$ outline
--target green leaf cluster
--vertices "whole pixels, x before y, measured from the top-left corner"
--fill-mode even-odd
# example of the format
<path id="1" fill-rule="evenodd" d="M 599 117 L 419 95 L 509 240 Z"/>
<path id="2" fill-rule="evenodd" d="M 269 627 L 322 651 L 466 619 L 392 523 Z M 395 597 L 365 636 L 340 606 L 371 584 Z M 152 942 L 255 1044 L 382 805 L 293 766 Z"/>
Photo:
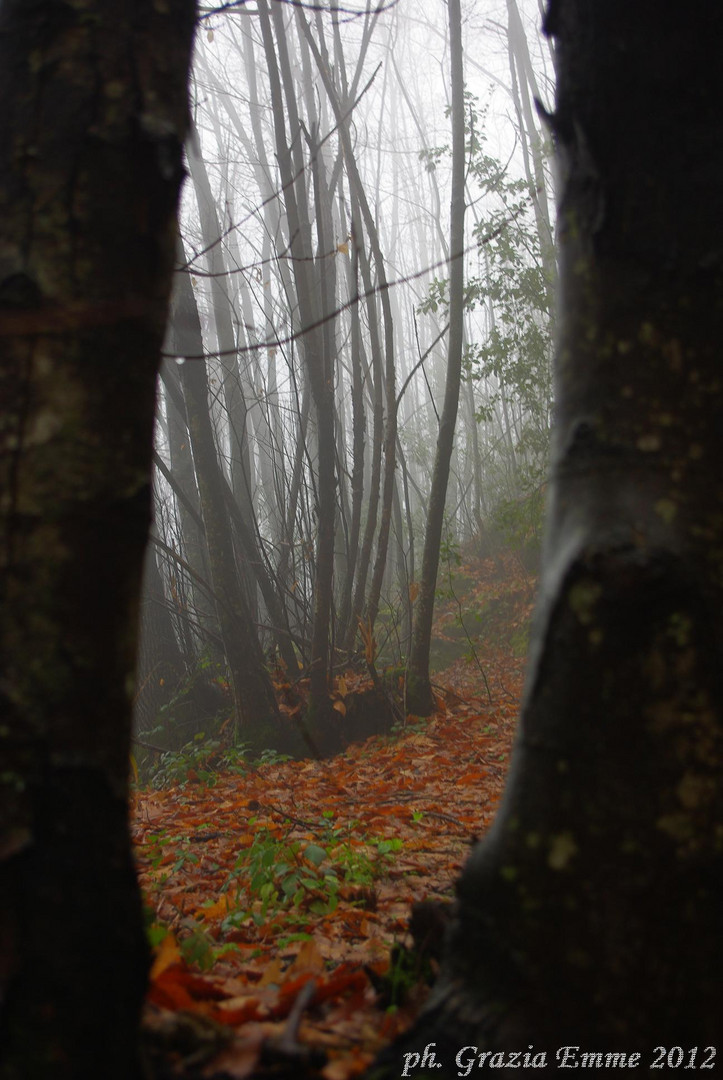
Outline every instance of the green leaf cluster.
<path id="1" fill-rule="evenodd" d="M 358 822 L 336 828 L 328 818 L 320 823 L 318 836 L 315 840 L 279 839 L 266 827 L 258 830 L 250 847 L 239 853 L 226 888 L 235 890 L 238 909 L 230 913 L 222 925 L 226 930 L 240 925 L 250 917 L 258 925 L 264 925 L 270 917 L 285 913 L 287 922 L 303 922 L 306 912 L 319 916 L 332 913 L 338 905 L 340 887 L 344 884 L 371 886 L 382 874 L 402 845 L 399 838 L 370 838 L 358 836 Z"/>

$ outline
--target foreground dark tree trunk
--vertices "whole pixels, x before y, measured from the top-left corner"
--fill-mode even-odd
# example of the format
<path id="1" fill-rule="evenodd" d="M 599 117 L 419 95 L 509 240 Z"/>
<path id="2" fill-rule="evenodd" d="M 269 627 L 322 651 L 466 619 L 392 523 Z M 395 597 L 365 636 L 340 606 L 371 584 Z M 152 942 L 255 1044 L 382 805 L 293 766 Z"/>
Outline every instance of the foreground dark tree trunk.
<path id="1" fill-rule="evenodd" d="M 0 7 L 0 308 L 0 588 L 0 1076 L 5 1080 L 100 1077 L 127 1080 L 138 1075 L 136 1028 L 146 979 L 146 945 L 128 835 L 127 782 L 138 603 L 150 508 L 150 468 L 156 378 L 174 253 L 175 216 L 187 119 L 186 84 L 195 6 L 191 1 L 69 0 L 65 3 L 4 0 Z"/>
<path id="2" fill-rule="evenodd" d="M 718 208 L 723 146 L 719 120 L 721 8 L 709 4 L 685 21 L 667 4 L 557 0 L 548 19 L 558 44 L 559 82 L 556 127 L 564 176 L 560 211 L 561 332 L 557 363 L 557 431 L 541 598 L 522 723 L 506 798 L 490 838 L 475 851 L 458 886 L 459 903 L 447 954 L 447 969 L 422 1024 L 406 1040 L 409 1053 L 435 1040 L 443 1066 L 428 1075 L 457 1077 L 456 1052 L 467 1044 L 486 1050 L 547 1050 L 553 1068 L 556 1050 L 570 1043 L 588 1051 L 640 1051 L 639 1068 L 649 1071 L 656 1046 L 699 1047 L 697 1068 L 720 1034 L 723 963 L 720 899 L 723 876 L 723 684 L 720 659 L 723 648 L 723 388 L 719 353 L 723 330 L 722 240 Z"/>

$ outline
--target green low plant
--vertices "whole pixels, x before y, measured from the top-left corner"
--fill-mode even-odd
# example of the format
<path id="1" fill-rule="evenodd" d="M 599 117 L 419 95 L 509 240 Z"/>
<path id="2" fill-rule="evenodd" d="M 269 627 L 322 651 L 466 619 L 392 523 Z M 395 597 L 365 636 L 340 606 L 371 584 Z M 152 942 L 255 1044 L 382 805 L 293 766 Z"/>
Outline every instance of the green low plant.
<path id="1" fill-rule="evenodd" d="M 229 913 L 222 925 L 224 930 L 238 927 L 250 917 L 258 925 L 263 925 L 271 917 L 283 913 L 287 923 L 302 922 L 306 912 L 318 915 L 330 914 L 337 908 L 341 884 L 369 886 L 380 877 L 402 845 L 399 838 L 360 838 L 354 835 L 358 822 L 336 827 L 328 811 L 319 823 L 319 834 L 313 841 L 274 837 L 266 827 L 258 830 L 251 847 L 239 853 L 225 888 L 227 892 L 235 888 L 236 910 Z"/>
<path id="2" fill-rule="evenodd" d="M 180 941 L 179 946 L 182 955 L 187 964 L 196 966 L 203 971 L 209 971 L 218 960 L 229 953 L 238 951 L 237 946 L 232 943 L 217 944 L 209 932 L 198 925 L 189 935 Z"/>
<path id="3" fill-rule="evenodd" d="M 199 925 L 195 925 L 189 934 L 179 942 L 180 952 L 187 964 L 194 965 L 204 971 L 210 970 L 218 960 L 229 953 L 238 951 L 236 945 L 232 943 L 217 944 L 209 932 Z M 165 939 L 171 931 L 168 926 L 158 920 L 154 909 L 147 904 L 145 908 L 146 937 L 152 949 L 156 949 Z"/>
<path id="4" fill-rule="evenodd" d="M 177 750 L 167 750 L 159 755 L 155 764 L 146 767 L 144 775 L 140 779 L 141 783 L 145 780 L 156 790 L 176 785 L 183 786 L 190 779 L 212 787 L 221 773 L 234 773 L 242 777 L 252 768 L 268 765 L 281 764 L 292 759 L 288 755 L 282 754 L 273 749 L 264 750 L 257 759 L 250 761 L 248 744 L 240 743 L 226 748 L 218 738 L 209 738 L 204 731 L 197 733 L 194 738 Z"/>
<path id="5" fill-rule="evenodd" d="M 338 900 L 339 879 L 332 865 L 322 866 L 328 859 L 326 850 L 318 845 L 299 841 L 278 840 L 264 827 L 256 835 L 250 849 L 243 851 L 237 858 L 229 883 L 234 880 L 237 887 L 237 901 L 241 900 L 244 892 L 249 900 L 250 914 L 259 925 L 266 921 L 269 914 L 300 907 L 303 903 L 315 914 L 326 914 L 335 910 Z M 239 916 L 236 912 L 236 917 L 230 919 L 238 925 Z"/>
<path id="6" fill-rule="evenodd" d="M 205 732 L 199 732 L 179 750 L 169 750 L 161 754 L 156 764 L 150 772 L 150 783 L 153 788 L 160 789 L 175 785 L 183 785 L 191 779 L 211 787 L 215 784 L 219 774 L 223 772 L 231 772 L 244 776 L 250 767 L 247 759 L 248 747 L 244 744 L 224 748 L 220 740 L 216 738 L 207 739 Z"/>

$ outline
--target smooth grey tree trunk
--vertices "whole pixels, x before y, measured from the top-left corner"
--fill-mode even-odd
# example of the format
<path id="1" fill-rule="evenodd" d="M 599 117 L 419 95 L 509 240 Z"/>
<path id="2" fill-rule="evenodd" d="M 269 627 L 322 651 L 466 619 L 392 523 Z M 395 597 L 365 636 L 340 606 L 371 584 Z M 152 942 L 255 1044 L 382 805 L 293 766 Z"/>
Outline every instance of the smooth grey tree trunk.
<path id="1" fill-rule="evenodd" d="M 450 216 L 450 234 L 449 333 L 445 395 L 440 421 L 430 495 L 418 597 L 416 603 L 407 681 L 407 706 L 410 712 L 420 715 L 428 715 L 434 707 L 429 668 L 429 663 L 435 594 L 447 492 L 460 393 L 464 329 L 464 276 L 465 148 L 463 60 L 461 36 L 461 14 L 458 0 L 449 0 L 452 140 L 452 186 Z"/>

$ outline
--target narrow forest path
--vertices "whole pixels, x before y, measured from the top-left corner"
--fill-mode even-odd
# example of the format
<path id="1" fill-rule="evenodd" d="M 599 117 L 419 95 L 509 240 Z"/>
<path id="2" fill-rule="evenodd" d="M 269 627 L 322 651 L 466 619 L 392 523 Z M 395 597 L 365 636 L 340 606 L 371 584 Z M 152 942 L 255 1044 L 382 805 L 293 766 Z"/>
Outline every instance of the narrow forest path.
<path id="1" fill-rule="evenodd" d="M 272 761 L 239 773 L 221 773 L 205 784 L 191 768 L 183 783 L 160 791 L 138 790 L 134 800 L 134 832 L 140 876 L 149 909 L 155 952 L 145 1025 L 150 1053 L 177 1061 L 177 1075 L 245 1077 L 262 1074 L 267 1065 L 329 1080 L 344 1080 L 363 1071 L 380 1047 L 411 1021 L 422 1000 L 437 960 L 425 952 L 417 929 L 414 942 L 408 930 L 412 903 L 451 899 L 456 878 L 471 844 L 490 826 L 503 789 L 521 694 L 523 662 L 513 644 L 529 618 L 533 586 L 511 559 L 501 569 L 481 562 L 461 570 L 455 592 L 440 606 L 437 640 L 458 639 L 461 609 L 468 640 L 470 619 L 483 631 L 472 655 L 459 659 L 438 676 L 438 709 L 428 721 L 412 721 L 389 738 L 375 737 L 325 761 Z M 436 909 L 420 908 L 421 918 L 436 918 Z"/>

